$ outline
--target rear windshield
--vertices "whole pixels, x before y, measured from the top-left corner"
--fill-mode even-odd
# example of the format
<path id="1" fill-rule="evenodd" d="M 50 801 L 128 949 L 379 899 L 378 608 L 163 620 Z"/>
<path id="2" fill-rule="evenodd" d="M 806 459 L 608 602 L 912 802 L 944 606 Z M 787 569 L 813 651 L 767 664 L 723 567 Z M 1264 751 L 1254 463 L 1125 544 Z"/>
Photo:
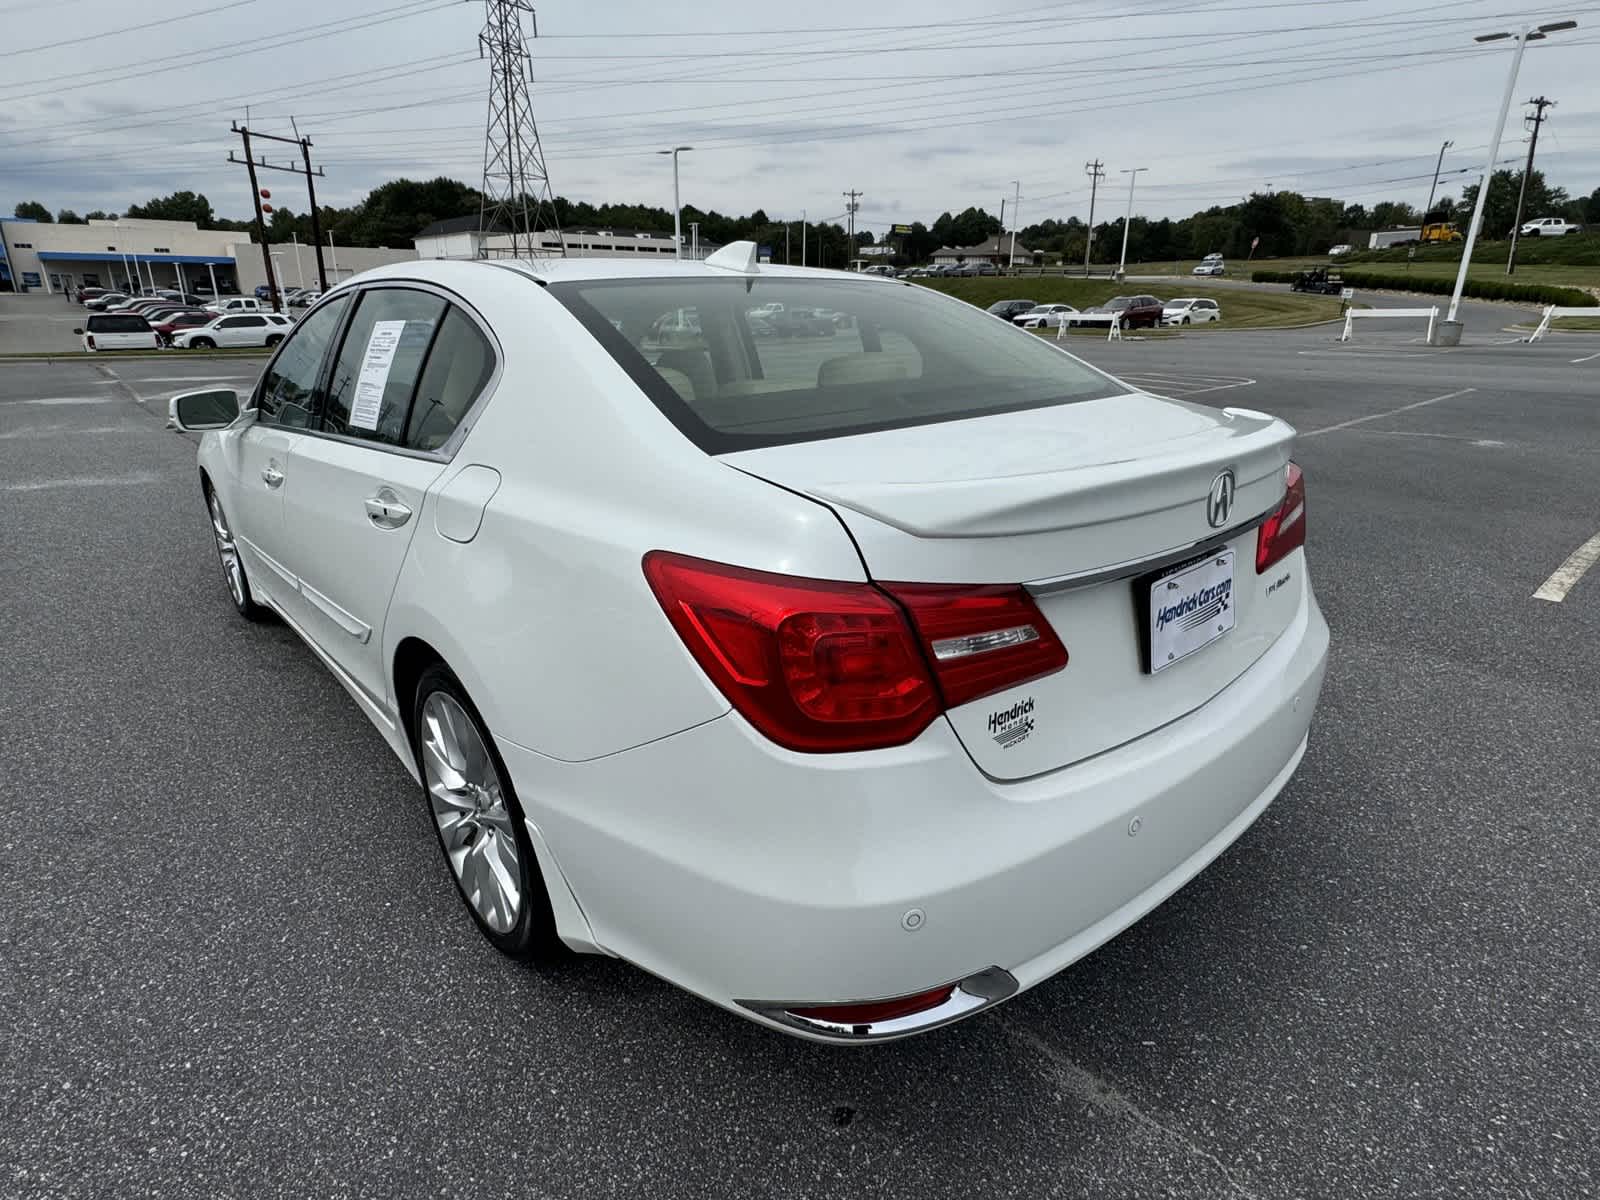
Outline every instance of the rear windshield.
<path id="1" fill-rule="evenodd" d="M 673 423 L 702 449 L 713 454 L 1038 408 L 1125 393 L 1127 389 L 1058 349 L 979 310 L 913 284 L 758 277 L 717 279 L 660 278 L 555 283 L 548 290 L 573 312 Z"/>
<path id="2" fill-rule="evenodd" d="M 150 327 L 144 318 L 136 314 L 107 314 L 88 317 L 87 332 L 114 333 L 131 333 L 148 331 Z"/>

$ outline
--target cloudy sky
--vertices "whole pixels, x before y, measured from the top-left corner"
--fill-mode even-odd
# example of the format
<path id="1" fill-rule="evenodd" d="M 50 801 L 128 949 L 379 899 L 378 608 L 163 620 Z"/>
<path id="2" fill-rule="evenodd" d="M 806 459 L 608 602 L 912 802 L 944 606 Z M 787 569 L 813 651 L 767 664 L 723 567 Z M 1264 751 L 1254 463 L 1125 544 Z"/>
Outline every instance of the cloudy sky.
<path id="1" fill-rule="evenodd" d="M 1094 0 L 1024 5 L 1006 0 L 818 0 L 780 7 L 719 0 L 674 6 L 630 0 L 588 4 L 544 0 L 533 47 L 537 115 L 554 189 L 574 199 L 671 204 L 671 168 L 655 147 L 694 144 L 682 161 L 683 201 L 731 213 L 763 208 L 773 217 L 838 219 L 848 188 L 863 192 L 860 222 L 873 229 L 979 204 L 994 211 L 1019 181 L 1023 222 L 1088 213 L 1087 159 L 1104 160 L 1103 201 L 1121 210 L 1127 168 L 1140 167 L 1135 211 L 1177 217 L 1269 186 L 1365 203 L 1397 197 L 1423 204 L 1441 141 L 1449 140 L 1442 194 L 1481 167 L 1512 55 L 1510 44 L 1475 46 L 1472 35 L 1570 17 L 1581 27 L 1529 46 L 1515 97 L 1558 100 L 1539 142 L 1539 163 L 1553 183 L 1585 196 L 1600 185 L 1600 2 L 1538 8 L 1511 0 L 1338 0 Z M 31 198 L 56 208 L 115 210 L 180 188 L 205 192 L 221 216 L 247 216 L 250 190 L 242 167 L 228 165 L 231 120 L 287 135 L 292 115 L 317 144 L 323 203 L 349 204 L 386 178 L 443 174 L 480 181 L 487 67 L 476 52 L 484 5 L 464 0 L 198 0 L 192 9 L 91 0 L 0 0 L 0 206 Z M 267 179 L 290 209 L 305 208 L 293 177 Z M 1518 104 L 1500 158 L 1526 152 Z"/>

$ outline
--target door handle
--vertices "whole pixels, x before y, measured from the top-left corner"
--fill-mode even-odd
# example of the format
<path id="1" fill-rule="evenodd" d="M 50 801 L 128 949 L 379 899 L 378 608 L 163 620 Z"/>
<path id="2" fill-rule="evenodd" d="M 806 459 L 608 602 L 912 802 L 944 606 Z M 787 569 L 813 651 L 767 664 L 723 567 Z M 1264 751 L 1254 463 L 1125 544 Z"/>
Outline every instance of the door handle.
<path id="1" fill-rule="evenodd" d="M 280 487 L 284 479 L 283 473 L 274 464 L 270 463 L 261 471 L 261 477 L 268 487 L 275 488 Z"/>
<path id="2" fill-rule="evenodd" d="M 365 500 L 365 506 L 368 517 L 374 526 L 383 529 L 396 529 L 404 525 L 413 516 L 413 510 L 402 502 L 391 489 L 385 488 Z"/>

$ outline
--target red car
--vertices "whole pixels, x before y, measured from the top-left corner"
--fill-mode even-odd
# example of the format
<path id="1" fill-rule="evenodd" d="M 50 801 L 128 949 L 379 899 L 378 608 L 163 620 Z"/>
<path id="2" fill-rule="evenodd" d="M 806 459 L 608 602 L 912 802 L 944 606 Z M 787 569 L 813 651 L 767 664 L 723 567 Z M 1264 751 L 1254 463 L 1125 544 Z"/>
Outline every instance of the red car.
<path id="1" fill-rule="evenodd" d="M 1121 313 L 1121 326 L 1126 329 L 1142 326 L 1154 329 L 1160 325 L 1164 307 L 1163 302 L 1154 296 L 1144 295 L 1114 297 L 1104 303 L 1084 310 L 1085 314 Z M 1068 317 L 1068 325 L 1075 325 L 1080 323 Z M 1103 328 L 1103 322 L 1084 322 L 1084 324 L 1098 324 Z"/>
<path id="2" fill-rule="evenodd" d="M 170 315 L 152 327 L 163 345 L 170 345 L 174 334 L 184 329 L 193 328 L 204 325 L 215 319 L 216 314 L 202 311 L 188 311 Z"/>

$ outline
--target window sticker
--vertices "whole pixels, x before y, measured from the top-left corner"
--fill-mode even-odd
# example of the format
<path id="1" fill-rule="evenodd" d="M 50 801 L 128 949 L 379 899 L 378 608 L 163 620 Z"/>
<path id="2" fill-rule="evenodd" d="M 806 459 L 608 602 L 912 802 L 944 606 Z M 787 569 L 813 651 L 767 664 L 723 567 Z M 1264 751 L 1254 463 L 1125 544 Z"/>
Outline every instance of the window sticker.
<path id="1" fill-rule="evenodd" d="M 403 320 L 389 320 L 375 322 L 364 353 L 363 363 L 357 383 L 355 399 L 348 422 L 350 426 L 376 431 L 383 397 L 396 353 L 407 322 Z"/>

